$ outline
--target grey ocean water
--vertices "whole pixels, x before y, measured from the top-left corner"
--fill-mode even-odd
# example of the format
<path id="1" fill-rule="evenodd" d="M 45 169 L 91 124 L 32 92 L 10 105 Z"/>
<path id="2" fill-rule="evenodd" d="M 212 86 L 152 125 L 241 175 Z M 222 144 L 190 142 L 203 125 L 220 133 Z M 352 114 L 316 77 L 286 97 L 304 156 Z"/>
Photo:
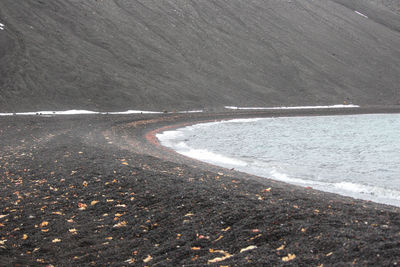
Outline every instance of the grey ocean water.
<path id="1" fill-rule="evenodd" d="M 309 186 L 321 190 L 392 205 L 400 206 L 400 114 L 373 114 L 369 115 L 303 117 L 289 117 L 235 120 L 200 124 L 162 133 L 157 136 L 163 145 L 174 149 L 181 154 L 217 165 L 235 169 L 257 175 L 303 186 Z"/>

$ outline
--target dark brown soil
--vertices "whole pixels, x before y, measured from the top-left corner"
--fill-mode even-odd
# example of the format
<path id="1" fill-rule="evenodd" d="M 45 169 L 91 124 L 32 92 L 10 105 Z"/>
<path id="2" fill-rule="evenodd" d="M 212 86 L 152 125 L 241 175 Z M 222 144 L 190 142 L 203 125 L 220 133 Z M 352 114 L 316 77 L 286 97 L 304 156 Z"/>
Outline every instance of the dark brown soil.
<path id="1" fill-rule="evenodd" d="M 153 131 L 163 126 L 226 118 L 284 115 L 278 111 L 267 113 L 251 113 L 147 116 L 19 117 L 0 117 L 0 266 L 88 266 L 110 266 L 137 265 L 161 266 L 244 265 L 293 265 L 308 266 L 353 265 L 387 266 L 396 265 L 400 259 L 400 214 L 398 208 L 307 189 L 231 171 L 186 159 L 158 146 L 152 137 Z"/>

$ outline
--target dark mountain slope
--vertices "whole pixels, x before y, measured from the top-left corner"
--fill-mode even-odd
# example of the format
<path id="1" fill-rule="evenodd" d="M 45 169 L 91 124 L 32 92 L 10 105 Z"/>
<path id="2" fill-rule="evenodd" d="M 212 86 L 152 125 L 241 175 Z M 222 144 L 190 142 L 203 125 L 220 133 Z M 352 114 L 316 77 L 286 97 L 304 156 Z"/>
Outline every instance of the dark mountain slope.
<path id="1" fill-rule="evenodd" d="M 400 18 L 398 6 L 395 1 L 377 1 L 379 5 L 372 0 L 293 1 L 275 0 L 205 0 L 199 1 L 177 0 L 48 0 L 0 0 L 0 23 L 4 24 L 4 30 L 0 30 L 0 111 L 23 111 L 27 110 L 84 108 L 102 110 L 145 109 L 187 109 L 228 105 L 250 106 L 328 104 L 341 103 L 345 100 L 360 104 L 396 104 L 400 102 Z M 366 14 L 367 19 L 354 11 Z"/>

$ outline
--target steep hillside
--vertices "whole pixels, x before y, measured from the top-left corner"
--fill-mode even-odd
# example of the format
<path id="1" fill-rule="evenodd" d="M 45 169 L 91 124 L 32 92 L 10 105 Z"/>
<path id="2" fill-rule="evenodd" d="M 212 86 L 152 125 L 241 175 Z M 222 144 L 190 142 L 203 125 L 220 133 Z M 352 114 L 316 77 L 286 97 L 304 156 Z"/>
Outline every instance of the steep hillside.
<path id="1" fill-rule="evenodd" d="M 0 0 L 0 23 L 5 24 L 0 29 L 0 111 L 17 111 L 82 108 L 98 110 L 151 109 L 157 110 L 166 109 L 218 108 L 227 105 L 250 106 L 333 104 L 345 101 L 360 104 L 400 104 L 400 11 L 398 1 L 358 0 L 332 0 L 320 1 L 298 0 L 204 0 L 200 1 L 178 0 L 23 0 Z"/>

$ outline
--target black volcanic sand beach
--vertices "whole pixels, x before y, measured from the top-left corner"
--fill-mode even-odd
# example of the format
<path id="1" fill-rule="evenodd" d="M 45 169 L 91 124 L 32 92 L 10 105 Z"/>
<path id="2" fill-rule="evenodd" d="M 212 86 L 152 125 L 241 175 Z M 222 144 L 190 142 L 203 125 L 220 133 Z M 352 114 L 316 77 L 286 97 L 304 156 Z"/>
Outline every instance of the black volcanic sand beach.
<path id="1" fill-rule="evenodd" d="M 297 115 L 291 111 L 216 114 L 183 114 L 112 116 L 0 117 L 0 266 L 76 266 L 87 265 L 100 266 L 145 265 L 154 266 L 251 265 L 296 265 L 305 266 L 356 265 L 385 266 L 396 265 L 400 260 L 400 214 L 397 208 L 299 187 L 220 168 L 185 158 L 159 146 L 153 136 L 157 129 L 171 125 L 226 118 Z M 400 109 L 383 109 L 337 111 L 303 111 L 304 115 L 343 113 L 396 112 Z"/>

